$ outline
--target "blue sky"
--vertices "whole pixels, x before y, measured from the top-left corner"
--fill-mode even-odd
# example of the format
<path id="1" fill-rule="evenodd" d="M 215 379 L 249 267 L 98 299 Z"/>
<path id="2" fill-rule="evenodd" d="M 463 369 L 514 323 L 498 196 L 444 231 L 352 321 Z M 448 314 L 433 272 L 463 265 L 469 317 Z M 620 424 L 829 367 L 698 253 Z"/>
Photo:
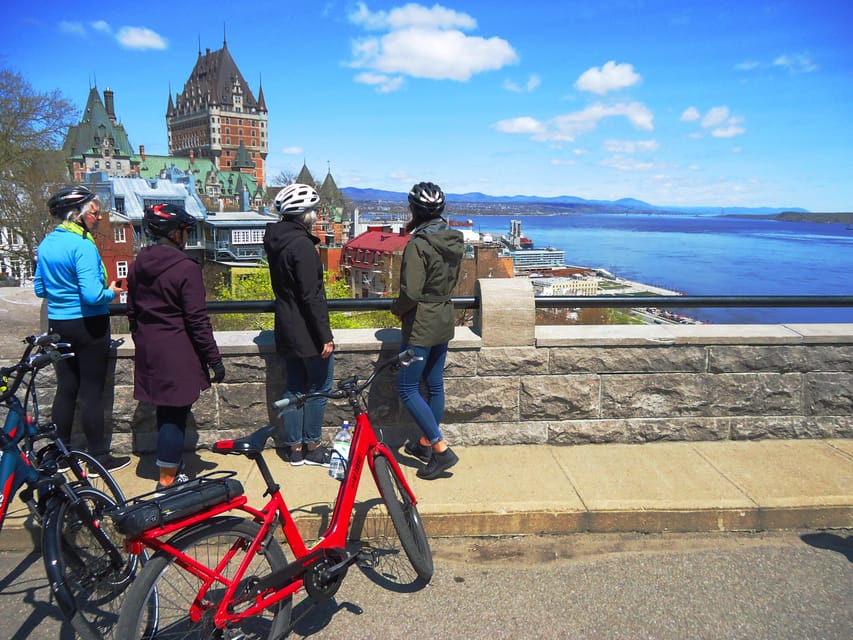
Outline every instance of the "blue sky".
<path id="1" fill-rule="evenodd" d="M 450 193 L 477 191 L 493 195 L 572 195 L 592 199 L 637 198 L 657 205 L 802 207 L 814 211 L 853 211 L 853 4 L 848 0 L 777 1 L 539 0 L 512 2 L 445 0 L 441 4 L 369 1 L 202 3 L 148 1 L 143 3 L 38 3 L 7 0 L 0 32 L 0 63 L 22 73 L 39 92 L 58 89 L 81 109 L 92 84 L 114 90 L 116 110 L 134 145 L 154 154 L 167 154 L 165 113 L 169 92 L 181 92 L 201 49 L 220 49 L 225 31 L 229 49 L 255 94 L 261 81 L 269 110 L 270 144 L 268 174 L 299 170 L 304 160 L 320 180 L 330 166 L 338 185 L 406 191 L 415 181 L 434 180 Z"/>

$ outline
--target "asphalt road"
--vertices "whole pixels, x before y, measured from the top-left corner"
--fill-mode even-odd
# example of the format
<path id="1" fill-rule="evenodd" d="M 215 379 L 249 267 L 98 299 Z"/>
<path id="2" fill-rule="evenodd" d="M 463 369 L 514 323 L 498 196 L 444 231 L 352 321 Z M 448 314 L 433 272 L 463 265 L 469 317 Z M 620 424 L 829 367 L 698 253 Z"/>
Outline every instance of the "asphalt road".
<path id="1" fill-rule="evenodd" d="M 384 579 L 387 574 L 352 569 L 335 598 L 312 609 L 298 625 L 292 638 L 427 639 L 531 638 L 616 639 L 654 638 L 664 640 L 690 638 L 770 640 L 849 640 L 853 626 L 853 534 L 838 531 L 826 533 L 614 535 L 433 540 L 437 571 L 430 585 L 420 589 Z M 51 604 L 40 558 L 37 554 L 0 552 L 0 635 L 11 640 L 73 640 L 71 628 L 59 621 L 57 609 Z"/>

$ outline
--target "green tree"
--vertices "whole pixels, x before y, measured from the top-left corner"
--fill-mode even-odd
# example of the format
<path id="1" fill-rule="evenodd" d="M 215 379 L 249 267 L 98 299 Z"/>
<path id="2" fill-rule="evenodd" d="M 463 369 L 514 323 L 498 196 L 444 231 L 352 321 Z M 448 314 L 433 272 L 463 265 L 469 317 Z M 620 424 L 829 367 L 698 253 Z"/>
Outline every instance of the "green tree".
<path id="1" fill-rule="evenodd" d="M 265 261 L 259 268 L 248 274 L 242 274 L 230 283 L 223 277 L 213 286 L 213 295 L 216 300 L 227 301 L 273 300 L 274 296 L 270 279 L 268 266 Z M 332 329 L 355 328 L 391 328 L 399 325 L 399 320 L 388 311 L 367 311 L 363 312 L 330 312 L 330 325 Z M 212 318 L 212 324 L 216 330 L 246 330 L 251 331 L 272 329 L 274 325 L 273 313 L 235 313 L 233 314 L 215 314 Z M 345 299 L 352 298 L 352 293 L 344 278 L 332 280 L 327 271 L 324 275 L 324 285 L 327 299 Z"/>
<path id="2" fill-rule="evenodd" d="M 0 68 L 0 221 L 7 231 L 12 242 L 4 250 L 13 261 L 32 262 L 37 246 L 52 226 L 52 221 L 47 214 L 47 201 L 55 190 L 68 179 L 67 170 L 60 148 L 69 126 L 76 120 L 76 109 L 57 91 L 38 93 L 22 75 L 7 68 Z"/>

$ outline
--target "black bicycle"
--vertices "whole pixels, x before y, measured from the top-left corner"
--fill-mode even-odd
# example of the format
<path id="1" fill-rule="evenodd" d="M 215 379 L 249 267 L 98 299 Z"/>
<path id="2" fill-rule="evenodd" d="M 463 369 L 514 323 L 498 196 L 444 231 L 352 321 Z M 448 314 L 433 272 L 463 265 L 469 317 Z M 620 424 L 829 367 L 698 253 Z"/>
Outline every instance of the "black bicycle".
<path id="1" fill-rule="evenodd" d="M 110 473 L 93 457 L 85 452 L 69 449 L 58 435 L 54 424 L 40 424 L 38 417 L 38 401 L 35 381 L 39 371 L 52 362 L 74 356 L 54 333 L 26 337 L 24 353 L 17 364 L 0 369 L 0 401 L 8 410 L 0 437 L 2 452 L 0 459 L 0 532 L 12 499 L 19 492 L 35 522 L 41 525 L 43 559 L 52 593 L 62 613 L 70 622 L 79 636 L 87 640 L 98 640 L 111 637 L 124 593 L 145 556 L 126 553 L 123 547 L 123 539 L 115 530 L 107 513 L 125 502 L 124 494 Z M 25 388 L 22 400 L 17 393 L 22 386 Z"/>

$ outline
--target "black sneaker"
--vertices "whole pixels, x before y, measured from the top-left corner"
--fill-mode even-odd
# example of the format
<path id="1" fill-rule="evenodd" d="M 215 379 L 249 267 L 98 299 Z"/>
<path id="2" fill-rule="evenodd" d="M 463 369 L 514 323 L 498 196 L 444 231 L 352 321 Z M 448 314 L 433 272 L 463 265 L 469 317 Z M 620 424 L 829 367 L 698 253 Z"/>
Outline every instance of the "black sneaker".
<path id="1" fill-rule="evenodd" d="M 431 446 L 421 444 L 419 440 L 407 441 L 404 446 L 405 452 L 414 457 L 426 463 L 427 463 L 431 460 L 433 450 Z"/>
<path id="2" fill-rule="evenodd" d="M 112 473 L 130 465 L 132 459 L 128 456 L 114 456 L 110 453 L 93 456 L 108 472 Z M 90 466 L 88 475 L 91 477 L 98 477 L 98 472 L 96 468 Z"/>
<path id="3" fill-rule="evenodd" d="M 328 448 L 323 446 L 319 446 L 316 448 L 308 451 L 304 453 L 304 464 L 312 466 L 320 466 L 328 468 L 330 466 L 331 454 L 331 450 Z"/>
<path id="4" fill-rule="evenodd" d="M 295 449 L 291 447 L 289 454 L 289 461 L 292 466 L 302 466 L 304 463 L 303 453 L 302 449 Z"/>
<path id="5" fill-rule="evenodd" d="M 455 465 L 458 461 L 458 456 L 449 448 L 440 453 L 434 451 L 432 457 L 424 468 L 418 471 L 416 475 L 421 479 L 432 480 L 437 478 L 443 473 Z"/>

